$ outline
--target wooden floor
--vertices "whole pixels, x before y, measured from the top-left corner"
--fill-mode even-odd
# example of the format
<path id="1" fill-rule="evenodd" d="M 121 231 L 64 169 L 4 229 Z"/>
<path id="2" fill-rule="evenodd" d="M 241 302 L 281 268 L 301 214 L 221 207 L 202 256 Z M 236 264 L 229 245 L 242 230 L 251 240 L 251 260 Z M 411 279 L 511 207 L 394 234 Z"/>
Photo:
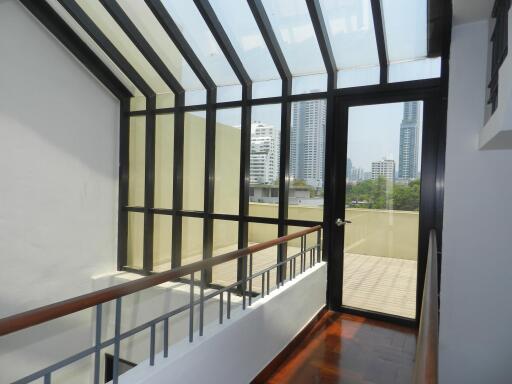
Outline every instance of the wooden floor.
<path id="1" fill-rule="evenodd" d="M 265 382 L 270 384 L 301 383 L 313 384 L 318 383 L 327 384 L 331 383 L 372 384 L 408 384 L 412 382 L 412 374 L 416 340 L 416 333 L 413 329 L 355 316 L 327 311 L 302 341 L 279 367 L 274 372 L 268 380 L 255 382 Z"/>

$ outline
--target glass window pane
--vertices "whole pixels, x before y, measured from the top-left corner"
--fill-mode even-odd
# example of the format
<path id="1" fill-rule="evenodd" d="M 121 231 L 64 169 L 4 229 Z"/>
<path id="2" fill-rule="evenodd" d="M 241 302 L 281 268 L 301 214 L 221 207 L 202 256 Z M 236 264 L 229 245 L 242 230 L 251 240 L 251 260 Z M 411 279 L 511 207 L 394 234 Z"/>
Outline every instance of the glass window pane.
<path id="1" fill-rule="evenodd" d="M 128 223 L 127 246 L 127 266 L 138 269 L 142 269 L 143 265 L 143 245 L 144 223 L 144 214 L 136 212 L 128 212 Z"/>
<path id="2" fill-rule="evenodd" d="M 293 77 L 292 82 L 292 94 L 303 94 L 308 93 L 321 92 L 326 91 L 327 87 L 327 82 L 328 78 L 326 73 L 319 74 Z"/>
<path id="3" fill-rule="evenodd" d="M 379 67 L 379 62 L 372 11 L 370 0 L 349 1 L 345 0 L 321 0 L 320 3 L 325 20 L 331 45 L 338 70 L 354 68 L 373 66 Z"/>
<path id="4" fill-rule="evenodd" d="M 172 208 L 173 184 L 174 128 L 174 114 L 167 114 L 165 115 L 156 115 L 156 121 L 155 144 L 155 174 L 154 207 L 159 208 Z"/>
<path id="5" fill-rule="evenodd" d="M 423 58 L 427 56 L 427 0 L 381 0 L 384 21 L 388 59 L 391 62 Z"/>
<path id="6" fill-rule="evenodd" d="M 239 210 L 239 192 L 240 170 L 241 124 L 241 108 L 217 110 L 217 115 L 215 152 L 215 177 L 214 210 L 215 213 L 233 214 L 238 214 Z"/>
<path id="7" fill-rule="evenodd" d="M 189 264 L 203 259 L 203 219 L 199 218 L 183 217 L 182 220 L 182 265 Z M 198 273 L 195 278 L 199 278 Z"/>
<path id="8" fill-rule="evenodd" d="M 210 3 L 222 25 L 249 75 L 253 81 L 264 81 L 274 79 L 281 79 L 266 45 L 246 0 L 210 0 Z"/>
<path id="9" fill-rule="evenodd" d="M 198 10 L 192 1 L 179 1 L 163 0 L 162 2 L 165 7 L 182 32 L 185 38 L 190 45 L 201 62 L 217 85 L 224 85 L 239 84 L 238 80 L 230 65 L 222 52 L 215 39 Z"/>
<path id="10" fill-rule="evenodd" d="M 270 97 L 278 96 L 282 96 L 282 83 L 281 78 L 277 80 L 272 80 L 256 82 L 252 83 L 252 98 L 254 99 Z"/>
<path id="11" fill-rule="evenodd" d="M 136 96 L 130 98 L 130 111 L 141 111 L 146 109 L 146 98 L 143 96 Z"/>
<path id="12" fill-rule="evenodd" d="M 441 58 L 426 58 L 424 59 L 394 63 L 391 63 L 389 67 L 389 82 L 398 82 L 434 78 L 440 77 L 441 73 Z"/>
<path id="13" fill-rule="evenodd" d="M 171 269 L 171 252 L 172 230 L 172 216 L 166 215 L 154 215 L 154 228 L 153 251 L 153 270 L 157 272 L 165 271 Z"/>
<path id="14" fill-rule="evenodd" d="M 279 189 L 280 142 L 281 130 L 281 104 L 268 105 L 256 106 L 252 108 L 251 140 L 250 157 L 250 179 L 249 212 L 249 216 L 268 217 L 278 217 Z"/>
<path id="15" fill-rule="evenodd" d="M 347 69 L 339 71 L 338 70 L 337 85 L 338 88 L 346 88 L 362 86 L 369 85 L 375 85 L 380 83 L 380 67 L 363 67 L 359 68 Z"/>
<path id="16" fill-rule="evenodd" d="M 145 174 L 145 128 L 146 118 L 143 116 L 135 116 L 130 117 L 129 140 L 129 172 L 128 205 L 133 206 L 144 206 Z"/>
<path id="17" fill-rule="evenodd" d="M 348 155 L 345 206 L 345 218 L 353 223 L 345 226 L 344 256 L 343 305 L 411 318 L 415 318 L 419 219 L 422 116 L 423 103 L 419 101 L 412 102 L 359 106 L 349 108 Z"/>
<path id="18" fill-rule="evenodd" d="M 326 104 L 326 99 L 292 102 L 292 114 L 290 140 L 290 174 L 288 219 L 323 221 L 323 206 L 324 202 L 323 195 L 324 182 L 325 150 Z"/>
<path id="19" fill-rule="evenodd" d="M 230 86 L 222 86 L 217 88 L 217 102 L 222 102 L 237 101 L 242 99 L 242 86 L 240 85 L 232 85 Z"/>
<path id="20" fill-rule="evenodd" d="M 148 7 L 143 1 L 123 0 L 118 0 L 119 4 L 148 42 L 166 65 L 171 72 L 186 90 L 202 89 L 203 87 L 201 83 L 161 25 Z"/>
<path id="21" fill-rule="evenodd" d="M 206 127 L 206 116 L 205 112 L 193 112 L 189 113 L 185 113 L 184 136 L 183 171 L 183 210 L 191 210 L 204 211 L 204 187 L 205 165 L 205 149 Z"/>
<path id="22" fill-rule="evenodd" d="M 291 72 L 295 76 L 312 74 L 325 73 L 325 67 L 313 27 L 305 1 L 287 0 L 263 0 L 265 9 Z"/>
<path id="23" fill-rule="evenodd" d="M 238 249 L 238 222 L 234 221 L 220 220 L 214 220 L 213 231 L 213 257 L 218 256 Z M 212 274 L 213 283 L 227 286 L 236 282 L 237 280 L 237 260 L 232 260 L 232 261 L 213 267 Z"/>
<path id="24" fill-rule="evenodd" d="M 158 74 L 111 16 L 99 1 L 77 0 L 79 5 L 88 15 L 107 37 L 145 80 L 155 93 L 169 93 L 170 89 L 163 81 Z"/>

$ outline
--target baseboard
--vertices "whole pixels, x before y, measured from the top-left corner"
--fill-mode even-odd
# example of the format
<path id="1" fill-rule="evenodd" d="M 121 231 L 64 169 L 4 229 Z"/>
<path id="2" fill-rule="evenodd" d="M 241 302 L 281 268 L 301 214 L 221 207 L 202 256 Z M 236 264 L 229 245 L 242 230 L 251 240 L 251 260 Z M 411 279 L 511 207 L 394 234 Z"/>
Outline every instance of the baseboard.
<path id="1" fill-rule="evenodd" d="M 325 305 L 311 320 L 275 358 L 252 380 L 250 384 L 262 384 L 267 382 L 268 380 L 277 369 L 289 356 L 298 346 L 313 330 L 315 326 L 319 321 L 328 311 L 327 307 Z"/>

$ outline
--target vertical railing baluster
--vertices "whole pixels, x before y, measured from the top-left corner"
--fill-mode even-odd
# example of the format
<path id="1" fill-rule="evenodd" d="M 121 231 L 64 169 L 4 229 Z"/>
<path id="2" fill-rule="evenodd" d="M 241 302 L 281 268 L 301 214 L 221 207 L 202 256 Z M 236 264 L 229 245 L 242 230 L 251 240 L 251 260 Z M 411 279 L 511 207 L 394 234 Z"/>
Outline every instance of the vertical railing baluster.
<path id="1" fill-rule="evenodd" d="M 205 270 L 203 269 L 201 270 L 200 291 L 200 297 L 199 310 L 200 308 L 199 315 L 199 336 L 203 336 L 204 320 L 204 290 Z"/>
<path id="2" fill-rule="evenodd" d="M 164 358 L 167 358 L 168 356 L 168 352 L 169 332 L 169 319 L 167 318 L 165 319 L 164 319 L 163 342 L 163 352 Z"/>
<path id="3" fill-rule="evenodd" d="M 245 310 L 246 306 L 246 293 L 247 273 L 247 255 L 243 256 L 243 261 L 242 263 L 243 267 L 242 290 L 242 309 Z"/>
<path id="4" fill-rule="evenodd" d="M 261 287 L 261 297 L 264 298 L 265 296 L 265 273 L 262 273 L 261 278 L 262 276 Z"/>
<path id="5" fill-rule="evenodd" d="M 297 259 L 296 256 L 293 260 L 293 278 L 295 278 L 296 274 L 296 261 Z"/>
<path id="6" fill-rule="evenodd" d="M 293 276 L 292 273 L 292 271 L 293 259 L 290 259 L 289 262 L 289 281 L 291 281 Z"/>
<path id="7" fill-rule="evenodd" d="M 156 326 L 155 324 L 151 324 L 150 329 L 150 366 L 152 366 L 154 365 L 155 355 L 155 340 Z"/>
<path id="8" fill-rule="evenodd" d="M 94 384 L 99 384 L 100 370 L 100 349 L 101 339 L 102 317 L 102 303 L 96 305 L 96 323 L 95 342 L 94 365 Z"/>
<path id="9" fill-rule="evenodd" d="M 251 306 L 252 302 L 252 279 L 253 261 L 253 255 L 254 254 L 250 253 L 249 258 L 249 306 Z"/>
<path id="10" fill-rule="evenodd" d="M 322 261 L 321 260 L 321 230 L 318 230 L 317 233 L 317 254 L 318 262 Z"/>
<path id="11" fill-rule="evenodd" d="M 119 365 L 120 343 L 120 339 L 121 317 L 121 302 L 122 304 L 121 298 L 117 298 L 115 308 L 115 323 L 114 348 L 113 371 L 113 384 L 117 384 L 119 377 Z"/>
<path id="12" fill-rule="evenodd" d="M 43 384 L 51 384 L 51 373 L 48 373 L 44 375 L 44 379 Z"/>
<path id="13" fill-rule="evenodd" d="M 223 291 L 220 292 L 219 315 L 219 323 L 222 324 L 223 324 Z"/>
<path id="14" fill-rule="evenodd" d="M 192 272 L 191 275 L 190 286 L 190 290 L 189 319 L 189 342 L 193 342 L 193 332 L 194 312 L 194 272 Z"/>
<path id="15" fill-rule="evenodd" d="M 267 273 L 267 296 L 270 292 L 270 269 Z"/>
<path id="16" fill-rule="evenodd" d="M 227 319 L 230 319 L 231 315 L 231 293 L 228 289 L 227 306 Z"/>

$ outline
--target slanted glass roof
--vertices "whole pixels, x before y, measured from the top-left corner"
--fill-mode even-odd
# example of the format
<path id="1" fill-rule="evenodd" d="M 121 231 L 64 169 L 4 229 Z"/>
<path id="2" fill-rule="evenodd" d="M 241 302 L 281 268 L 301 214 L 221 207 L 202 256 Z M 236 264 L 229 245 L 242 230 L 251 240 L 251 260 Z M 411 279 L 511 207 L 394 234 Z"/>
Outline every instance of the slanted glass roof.
<path id="1" fill-rule="evenodd" d="M 210 3 L 222 25 L 249 75 L 253 81 L 266 81 L 268 80 L 281 79 L 258 27 L 253 17 L 246 0 L 210 0 Z"/>
<path id="2" fill-rule="evenodd" d="M 182 56 L 173 42 L 148 7 L 143 1 L 125 0 L 116 0 L 122 8 L 160 57 L 185 90 L 199 90 L 204 88 L 200 81 L 194 73 L 190 66 Z M 91 0 L 82 0 L 89 2 Z"/>
<path id="3" fill-rule="evenodd" d="M 372 10 L 370 0 L 349 1 L 345 0 L 321 0 L 320 3 L 327 27 L 328 33 L 338 70 L 366 67 L 379 67 L 379 62 L 373 18 Z"/>
<path id="4" fill-rule="evenodd" d="M 198 10 L 191 0 L 187 1 L 181 0 L 161 0 L 169 14 L 178 26 L 188 43 L 192 48 L 203 65 L 207 70 L 217 86 L 222 86 L 240 84 L 230 65 L 202 17 Z M 128 2 L 134 0 L 124 0 Z"/>
<path id="5" fill-rule="evenodd" d="M 66 23 L 80 38 L 113 73 L 134 96 L 143 96 L 139 89 L 134 85 L 122 71 L 108 56 L 71 16 L 62 7 L 57 0 L 47 0 L 47 2 Z"/>
<path id="6" fill-rule="evenodd" d="M 205 104 L 205 84 L 216 84 L 218 102 L 241 99 L 243 85 L 250 79 L 253 84 L 252 98 L 277 96 L 281 94 L 281 77 L 273 59 L 280 61 L 285 73 L 289 69 L 293 78 L 292 93 L 297 94 L 327 90 L 327 73 L 318 38 L 324 47 L 322 33 L 316 34 L 306 0 L 117 0 L 111 3 L 94 0 L 78 0 L 62 3 L 58 0 L 46 0 L 60 16 L 111 70 L 135 97 L 143 93 L 170 94 L 173 88 L 180 92 L 185 91 L 185 104 Z M 368 0 L 319 0 L 322 20 L 315 24 L 318 30 L 324 24 L 338 73 L 338 88 L 378 84 L 382 81 L 396 82 L 436 77 L 440 76 L 440 59 L 428 57 L 428 0 L 382 0 L 375 2 Z M 154 15 L 155 5 L 170 17 L 167 21 L 177 25 L 179 32 L 171 28 Z M 77 10 L 83 10 L 95 26 L 76 19 Z M 381 71 L 379 58 L 387 57 L 387 72 Z M 382 19 L 375 28 L 375 16 L 380 7 Z M 254 18 L 255 8 L 265 20 Z M 260 28 L 271 29 L 265 32 L 267 41 L 263 38 Z M 270 50 L 266 43 L 276 45 Z M 125 14 L 126 18 L 119 17 L 119 13 Z M 214 34 L 209 27 L 217 29 Z"/>
<path id="7" fill-rule="evenodd" d="M 171 93 L 170 89 L 165 83 L 155 70 L 129 38 L 101 4 L 97 1 L 83 0 L 76 0 L 76 2 L 87 14 L 106 36 L 116 47 L 145 80 L 155 93 L 159 94 L 164 93 Z"/>
<path id="8" fill-rule="evenodd" d="M 307 6 L 305 1 L 289 0 L 263 0 L 262 2 L 291 72 L 293 76 L 301 76 L 322 73 L 326 72 L 325 67 L 318 43 L 308 10 Z"/>
<path id="9" fill-rule="evenodd" d="M 401 61 L 423 58 L 427 56 L 427 0 L 381 0 L 384 22 L 384 26 L 388 58 L 390 63 Z"/>

